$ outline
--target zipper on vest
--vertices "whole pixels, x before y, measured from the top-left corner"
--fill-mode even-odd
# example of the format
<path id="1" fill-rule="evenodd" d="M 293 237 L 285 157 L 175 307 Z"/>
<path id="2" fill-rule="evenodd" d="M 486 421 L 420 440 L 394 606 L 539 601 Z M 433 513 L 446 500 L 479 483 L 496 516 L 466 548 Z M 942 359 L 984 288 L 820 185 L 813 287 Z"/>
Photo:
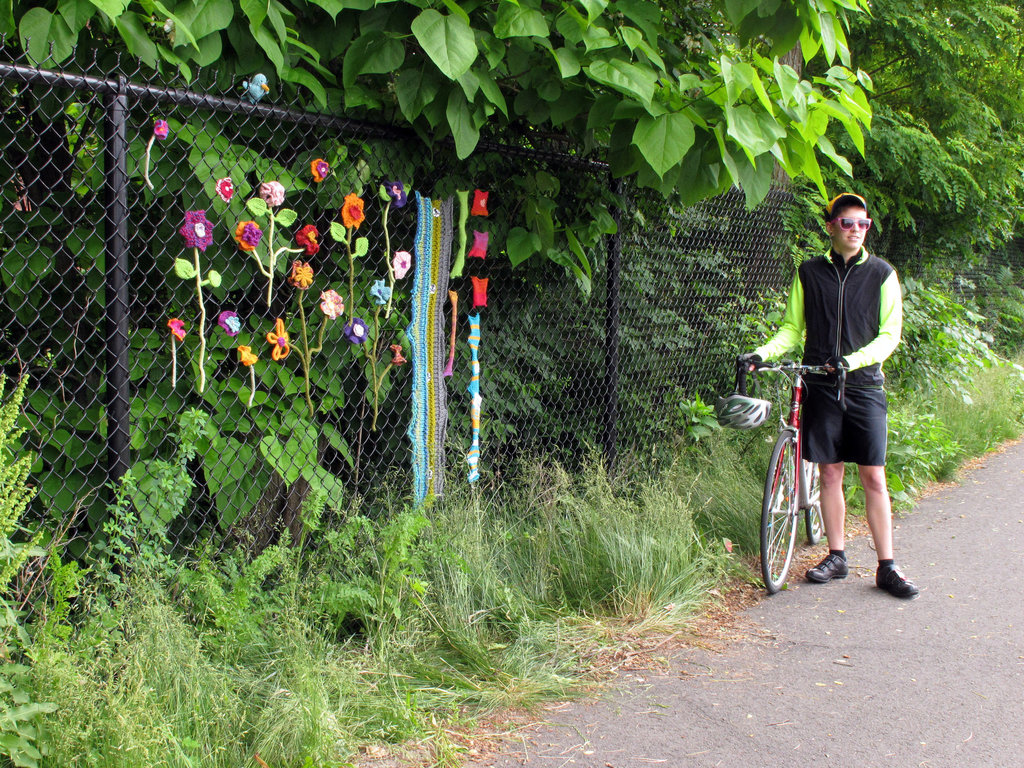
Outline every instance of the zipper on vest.
<path id="1" fill-rule="evenodd" d="M 835 348 L 835 356 L 842 359 L 841 346 L 841 334 L 843 318 L 843 299 L 844 295 L 845 281 L 856 264 L 847 267 L 843 276 L 839 276 L 839 271 L 832 259 L 828 259 L 835 272 L 839 283 L 837 324 Z"/>

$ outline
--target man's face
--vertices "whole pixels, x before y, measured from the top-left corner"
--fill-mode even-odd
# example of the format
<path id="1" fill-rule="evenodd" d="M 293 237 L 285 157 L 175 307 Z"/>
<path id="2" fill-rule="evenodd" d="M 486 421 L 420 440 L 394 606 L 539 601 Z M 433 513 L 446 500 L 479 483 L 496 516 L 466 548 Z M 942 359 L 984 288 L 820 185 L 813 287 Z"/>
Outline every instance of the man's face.
<path id="1" fill-rule="evenodd" d="M 860 251 L 867 233 L 867 229 L 863 229 L 856 223 L 861 220 L 867 219 L 867 213 L 864 207 L 849 205 L 839 210 L 838 214 L 834 215 L 832 221 L 826 223 L 826 229 L 830 236 L 833 249 L 838 253 L 845 255 Z M 849 229 L 845 229 L 841 226 L 840 219 L 854 220 L 854 224 Z"/>

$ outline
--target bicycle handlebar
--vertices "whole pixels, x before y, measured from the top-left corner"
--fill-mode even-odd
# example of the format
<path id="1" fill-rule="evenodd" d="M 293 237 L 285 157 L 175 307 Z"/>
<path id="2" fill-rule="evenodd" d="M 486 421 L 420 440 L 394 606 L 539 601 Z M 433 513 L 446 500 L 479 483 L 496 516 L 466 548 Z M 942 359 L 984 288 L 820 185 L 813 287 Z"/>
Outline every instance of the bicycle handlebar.
<path id="1" fill-rule="evenodd" d="M 837 400 L 840 405 L 841 410 L 846 411 L 845 392 L 847 369 L 841 365 L 837 368 L 820 365 L 807 365 L 790 361 L 781 361 L 777 363 L 762 361 L 754 361 L 737 359 L 736 391 L 743 396 L 748 395 L 746 386 L 748 373 L 756 373 L 760 371 L 766 371 L 781 372 L 791 376 L 811 374 L 835 375 L 837 382 Z"/>

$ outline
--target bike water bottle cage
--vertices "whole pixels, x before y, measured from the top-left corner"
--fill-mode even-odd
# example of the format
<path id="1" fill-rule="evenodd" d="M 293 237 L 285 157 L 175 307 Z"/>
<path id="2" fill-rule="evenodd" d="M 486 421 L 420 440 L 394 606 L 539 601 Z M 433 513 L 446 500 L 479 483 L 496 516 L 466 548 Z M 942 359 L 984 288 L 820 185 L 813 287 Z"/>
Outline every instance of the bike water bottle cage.
<path id="1" fill-rule="evenodd" d="M 718 422 L 721 426 L 739 429 L 754 429 L 764 424 L 768 417 L 772 406 L 769 401 L 734 393 L 726 397 L 719 397 L 716 402 L 715 409 Z"/>

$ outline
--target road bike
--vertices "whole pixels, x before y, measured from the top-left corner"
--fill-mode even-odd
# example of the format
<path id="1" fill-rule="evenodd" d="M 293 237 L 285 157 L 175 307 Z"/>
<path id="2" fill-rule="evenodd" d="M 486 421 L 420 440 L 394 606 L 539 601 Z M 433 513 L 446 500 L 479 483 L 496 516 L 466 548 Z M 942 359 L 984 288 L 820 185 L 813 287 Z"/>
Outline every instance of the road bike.
<path id="1" fill-rule="evenodd" d="M 745 397 L 747 373 L 776 372 L 786 375 L 790 380 L 790 401 L 788 413 L 780 416 L 779 432 L 773 448 L 767 470 L 762 505 L 760 532 L 760 560 L 763 580 L 768 594 L 774 594 L 784 588 L 794 552 L 799 522 L 803 518 L 807 540 L 812 546 L 820 541 L 824 529 L 821 509 L 818 465 L 802 459 L 801 432 L 802 427 L 801 408 L 806 392 L 804 377 L 809 374 L 826 374 L 834 381 L 840 406 L 844 408 L 845 368 L 835 369 L 785 361 L 779 363 L 740 361 L 737 365 L 737 392 Z"/>

